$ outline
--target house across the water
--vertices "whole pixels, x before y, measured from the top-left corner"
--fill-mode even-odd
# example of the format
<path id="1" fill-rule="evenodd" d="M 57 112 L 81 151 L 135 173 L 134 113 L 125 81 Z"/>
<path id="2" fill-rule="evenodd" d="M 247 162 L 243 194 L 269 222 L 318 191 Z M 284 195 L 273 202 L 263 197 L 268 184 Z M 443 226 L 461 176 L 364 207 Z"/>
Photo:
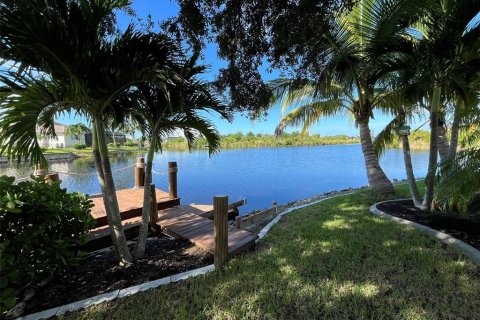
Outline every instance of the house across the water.
<path id="1" fill-rule="evenodd" d="M 41 148 L 69 148 L 76 144 L 84 144 L 89 147 L 93 146 L 92 145 L 92 135 L 90 131 L 78 135 L 66 134 L 69 126 L 59 123 L 55 122 L 55 132 L 57 136 L 56 138 L 48 138 L 42 135 L 40 127 L 37 127 L 36 131 L 39 141 Z M 108 142 L 113 142 L 115 139 L 115 143 L 122 145 L 126 142 L 126 134 L 119 132 L 106 132 Z"/>
<path id="2" fill-rule="evenodd" d="M 86 144 L 86 133 L 78 134 L 80 135 L 75 135 L 67 134 L 68 125 L 63 124 L 55 122 L 54 126 L 55 128 L 55 132 L 57 136 L 56 138 L 48 138 L 42 135 L 40 127 L 37 127 L 36 131 L 39 141 L 41 148 L 60 148 L 71 147 L 75 144 Z"/>

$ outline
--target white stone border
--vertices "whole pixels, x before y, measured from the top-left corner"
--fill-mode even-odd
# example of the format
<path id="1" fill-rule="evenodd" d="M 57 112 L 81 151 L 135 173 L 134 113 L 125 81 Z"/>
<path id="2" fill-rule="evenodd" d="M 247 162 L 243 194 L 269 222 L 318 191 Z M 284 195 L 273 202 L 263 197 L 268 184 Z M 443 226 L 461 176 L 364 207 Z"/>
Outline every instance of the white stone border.
<path id="1" fill-rule="evenodd" d="M 281 218 L 285 215 L 290 213 L 296 210 L 304 208 L 309 206 L 314 205 L 327 200 L 342 196 L 349 195 L 356 193 L 358 190 L 350 192 L 348 192 L 334 195 L 330 196 L 326 196 L 326 197 L 315 201 L 297 206 L 289 208 L 289 209 L 279 214 L 271 221 L 259 232 L 259 236 L 256 241 L 257 244 L 267 233 L 272 227 L 274 225 L 279 222 Z"/>
<path id="2" fill-rule="evenodd" d="M 398 223 L 410 226 L 424 234 L 438 239 L 444 243 L 452 246 L 457 249 L 461 251 L 476 263 L 480 265 L 480 251 L 473 247 L 460 240 L 455 238 L 448 234 L 439 231 L 418 223 L 413 222 L 409 220 L 404 219 L 390 215 L 378 209 L 377 205 L 384 203 L 405 200 L 411 200 L 409 199 L 397 199 L 393 200 L 383 201 L 375 204 L 370 207 L 370 212 L 374 215 L 390 220 L 392 220 Z"/>
<path id="3" fill-rule="evenodd" d="M 17 319 L 32 320 L 42 319 L 61 315 L 67 312 L 75 311 L 105 302 L 132 295 L 142 291 L 146 291 L 150 289 L 187 279 L 188 278 L 204 274 L 211 272 L 215 270 L 214 264 L 188 271 L 156 280 L 127 288 L 113 291 L 68 304 L 17 318 Z"/>

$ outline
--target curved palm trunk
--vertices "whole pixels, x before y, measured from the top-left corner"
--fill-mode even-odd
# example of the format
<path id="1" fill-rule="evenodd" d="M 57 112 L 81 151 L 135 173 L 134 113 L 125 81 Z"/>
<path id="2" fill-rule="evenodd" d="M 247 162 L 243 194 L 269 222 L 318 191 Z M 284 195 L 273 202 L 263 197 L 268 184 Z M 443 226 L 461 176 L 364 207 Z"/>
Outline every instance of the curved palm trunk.
<path id="1" fill-rule="evenodd" d="M 107 197 L 105 189 L 105 181 L 102 166 L 101 160 L 100 153 L 98 149 L 98 140 L 95 126 L 95 122 L 93 122 L 92 131 L 92 144 L 93 156 L 98 179 L 101 187 L 102 196 L 104 200 L 104 204 L 108 223 L 113 246 L 118 259 L 120 259 L 119 252 L 117 246 L 117 240 L 116 236 L 111 219 L 111 211 L 109 203 L 106 201 Z"/>
<path id="2" fill-rule="evenodd" d="M 459 106 L 457 105 L 454 112 L 454 118 L 452 124 L 451 135 L 449 151 L 448 155 L 451 157 L 455 156 L 457 151 L 459 138 L 459 134 L 461 118 Z"/>
<path id="3" fill-rule="evenodd" d="M 374 191 L 383 194 L 390 194 L 395 192 L 392 184 L 380 166 L 378 158 L 375 152 L 374 147 L 372 142 L 371 133 L 369 128 L 368 119 L 366 120 L 362 120 L 358 122 L 360 133 L 360 139 L 366 167 L 368 180 L 370 185 Z"/>
<path id="4" fill-rule="evenodd" d="M 117 247 L 120 265 L 131 264 L 133 260 L 130 252 L 128 248 L 121 220 L 117 198 L 108 153 L 105 131 L 101 121 L 95 121 L 97 132 L 98 145 L 101 161 L 101 165 L 104 177 L 103 186 L 102 186 L 105 190 L 105 195 L 104 202 L 110 206 L 110 219 L 115 236 L 111 240 L 115 239 L 116 243 L 113 245 Z"/>
<path id="5" fill-rule="evenodd" d="M 139 234 L 135 249 L 133 254 L 135 259 L 139 259 L 143 258 L 145 251 L 146 244 L 146 240 L 148 233 L 148 225 L 150 218 L 150 214 L 151 210 L 150 205 L 151 194 L 152 172 L 152 165 L 157 142 L 156 136 L 154 134 L 150 143 L 145 169 L 144 197 L 142 213 L 142 222 L 140 227 Z"/>
<path id="6" fill-rule="evenodd" d="M 441 87 L 436 86 L 433 90 L 432 104 L 430 113 L 431 133 L 430 146 L 429 157 L 429 161 L 427 175 L 425 181 L 425 193 L 424 200 L 422 204 L 421 209 L 425 211 L 431 211 L 432 207 L 434 193 L 435 181 L 435 177 L 437 166 L 438 156 L 438 152 L 437 148 L 438 144 L 437 139 L 438 135 L 437 131 L 438 125 L 434 125 L 438 123 L 438 115 L 440 107 L 440 103 Z"/>
<path id="7" fill-rule="evenodd" d="M 401 137 L 402 141 L 405 167 L 406 171 L 407 179 L 410 191 L 415 207 L 420 208 L 423 200 L 421 198 L 418 188 L 416 184 L 416 180 L 414 175 L 413 168 L 410 151 L 410 147 L 409 142 L 408 135 L 402 135 Z"/>

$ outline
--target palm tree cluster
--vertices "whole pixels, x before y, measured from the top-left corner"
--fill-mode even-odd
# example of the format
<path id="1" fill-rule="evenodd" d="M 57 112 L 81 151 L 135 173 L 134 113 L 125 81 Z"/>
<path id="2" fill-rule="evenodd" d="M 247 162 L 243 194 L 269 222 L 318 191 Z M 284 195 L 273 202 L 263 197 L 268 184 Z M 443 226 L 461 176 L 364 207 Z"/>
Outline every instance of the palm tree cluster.
<path id="1" fill-rule="evenodd" d="M 211 154 L 217 150 L 219 137 L 215 127 L 199 114 L 199 110 L 214 110 L 226 117 L 223 106 L 211 93 L 207 84 L 199 80 L 199 75 L 205 71 L 205 67 L 198 64 L 198 54 L 188 58 L 178 42 L 163 34 L 149 31 L 137 31 L 132 24 L 123 32 L 115 28 L 115 11 L 128 9 L 129 1 L 123 0 L 94 1 L 86 0 L 30 0 L 26 1 L 6 0 L 0 3 L 0 20 L 1 40 L 0 57 L 12 67 L 2 69 L 0 76 L 0 101 L 2 108 L 0 116 L 0 152 L 19 162 L 28 161 L 47 165 L 34 130 L 39 125 L 44 136 L 55 137 L 54 117 L 63 113 L 73 113 L 87 117 L 92 123 L 93 154 L 112 239 L 120 264 L 129 264 L 134 260 L 128 248 L 122 226 L 107 146 L 107 127 L 119 127 L 133 121 L 139 125 L 150 140 L 150 149 L 148 153 L 144 205 L 140 235 L 134 254 L 135 258 L 143 257 L 148 220 L 151 174 L 153 153 L 161 148 L 161 143 L 168 133 L 178 128 L 183 129 L 190 144 L 201 134 L 207 139 Z"/>
<path id="2" fill-rule="evenodd" d="M 415 205 L 426 211 L 432 210 L 435 205 L 459 203 L 451 199 L 462 199 L 463 206 L 473 200 L 480 190 L 477 183 L 463 184 L 459 171 L 480 182 L 478 163 L 478 149 L 465 149 L 457 156 L 459 144 L 459 132 L 464 129 L 470 143 L 478 139 L 480 58 L 480 2 L 473 0 L 440 0 L 422 1 L 400 0 L 360 0 L 349 13 L 339 15 L 331 29 L 318 44 L 322 58 L 326 63 L 314 79 L 281 79 L 272 81 L 271 86 L 274 93 L 272 106 L 280 100 L 283 104 L 282 113 L 292 108 L 282 119 L 276 130 L 277 135 L 282 134 L 287 127 L 302 125 L 305 133 L 311 125 L 325 117 L 348 114 L 359 128 L 362 150 L 364 155 L 368 180 L 374 190 L 383 193 L 393 192 L 392 186 L 379 164 L 379 156 L 401 127 L 406 125 L 419 114 L 428 114 L 431 132 L 428 172 L 425 181 L 425 196 L 421 198 L 416 186 L 409 150 L 408 135 L 402 136 L 405 155 L 405 164 Z M 369 125 L 375 111 L 392 116 L 393 120 L 372 140 Z M 440 186 L 439 192 L 435 192 L 436 186 Z M 447 125 L 449 129 L 450 142 L 447 133 Z"/>

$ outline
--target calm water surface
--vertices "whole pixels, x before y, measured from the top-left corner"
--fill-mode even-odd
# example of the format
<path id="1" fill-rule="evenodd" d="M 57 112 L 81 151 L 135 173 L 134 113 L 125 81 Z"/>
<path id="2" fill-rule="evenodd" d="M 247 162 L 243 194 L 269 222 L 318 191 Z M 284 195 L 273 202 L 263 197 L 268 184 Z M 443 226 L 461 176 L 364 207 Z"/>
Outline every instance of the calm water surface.
<path id="1" fill-rule="evenodd" d="M 168 151 L 155 155 L 153 180 L 157 187 L 164 190 L 168 190 L 168 178 L 165 173 L 168 161 L 177 161 L 179 169 L 178 178 L 178 190 L 183 204 L 195 203 L 210 204 L 214 194 L 225 194 L 233 201 L 246 197 L 249 204 L 241 209 L 242 213 L 269 207 L 273 201 L 284 203 L 304 198 L 328 191 L 361 186 L 368 184 L 360 145 L 335 145 L 329 146 L 236 149 L 232 150 L 224 150 L 210 158 L 205 150 L 190 153 L 186 152 Z M 99 193 L 100 190 L 92 158 L 82 158 L 69 162 L 50 164 L 50 170 L 68 174 L 60 174 L 62 185 L 70 191 L 79 191 L 89 194 Z M 134 182 L 133 167 L 122 169 L 135 163 L 138 156 L 130 154 L 112 157 L 112 168 L 117 189 L 132 188 Z M 381 157 L 381 163 L 389 178 L 404 179 L 405 175 L 402 150 L 390 149 Z M 422 178 L 427 172 L 428 152 L 411 152 L 416 176 Z M 0 175 L 7 174 L 21 178 L 29 175 L 29 170 L 6 167 L 0 167 Z"/>

